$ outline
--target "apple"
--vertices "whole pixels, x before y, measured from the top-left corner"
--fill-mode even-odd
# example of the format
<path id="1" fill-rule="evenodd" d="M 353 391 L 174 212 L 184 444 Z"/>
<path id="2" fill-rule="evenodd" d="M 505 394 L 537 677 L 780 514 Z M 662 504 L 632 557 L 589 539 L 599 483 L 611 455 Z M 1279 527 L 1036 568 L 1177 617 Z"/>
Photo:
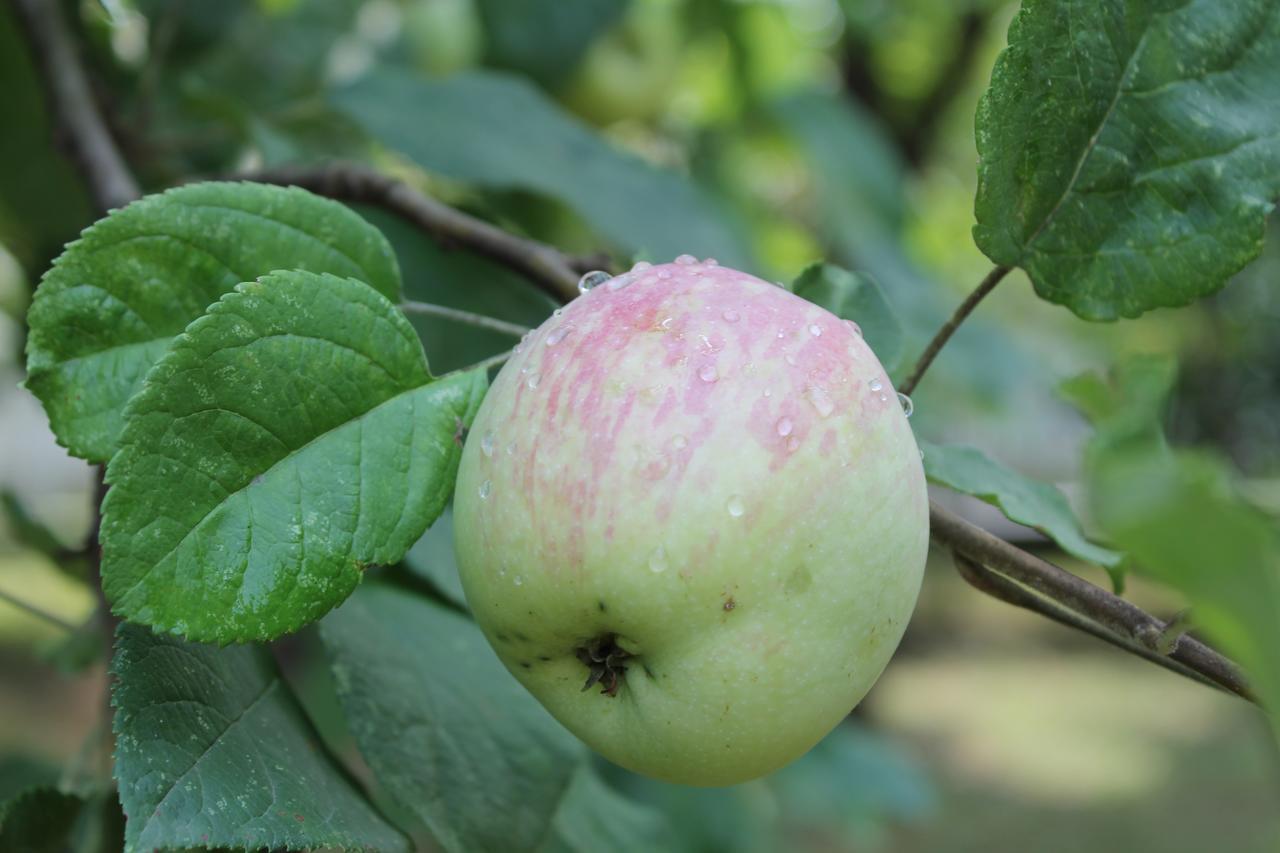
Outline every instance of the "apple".
<path id="1" fill-rule="evenodd" d="M 455 536 L 462 586 L 476 620 L 508 669 L 558 720 L 601 755 L 633 771 L 674 783 L 724 786 L 761 776 L 801 756 L 842 720 L 870 689 L 898 644 L 918 595 L 928 543 L 927 495 L 920 454 L 890 379 L 853 324 L 749 274 L 683 256 L 671 265 L 638 266 L 577 298 L 527 337 L 493 383 L 466 441 L 455 495 Z"/>

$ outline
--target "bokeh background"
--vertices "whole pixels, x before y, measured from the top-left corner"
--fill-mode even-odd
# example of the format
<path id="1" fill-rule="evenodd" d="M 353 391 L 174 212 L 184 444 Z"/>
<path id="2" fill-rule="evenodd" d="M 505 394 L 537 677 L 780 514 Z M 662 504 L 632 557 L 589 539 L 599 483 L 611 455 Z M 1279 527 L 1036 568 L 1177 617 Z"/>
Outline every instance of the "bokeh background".
<path id="1" fill-rule="evenodd" d="M 371 162 L 461 209 L 575 252 L 610 251 L 620 262 L 694 252 L 786 282 L 820 258 L 870 274 L 884 289 L 907 331 L 904 365 L 990 265 L 970 239 L 975 182 L 974 111 L 1017 4 L 1000 0 L 488 0 L 89 0 L 63 3 L 78 28 L 97 94 L 131 165 L 149 191 L 191 179 L 345 158 Z M 932 556 L 919 609 L 898 657 L 849 723 L 802 762 L 763 782 L 709 793 L 651 785 L 616 772 L 610 780 L 661 806 L 691 850 L 936 851 L 1272 851 L 1280 848 L 1280 770 L 1264 724 L 1249 706 L 973 592 L 940 554 Z M 1054 392 L 1061 380 L 1141 351 L 1174 354 L 1181 367 L 1168 425 L 1176 443 L 1219 447 L 1240 467 L 1256 500 L 1280 507 L 1280 295 L 1280 233 L 1261 258 L 1220 293 L 1192 307 L 1116 324 L 1088 324 L 1038 299 L 1016 271 L 961 330 L 916 394 L 913 426 L 924 439 L 978 446 L 995 460 L 1073 492 L 1088 427 Z M 86 193 L 58 146 L 22 35 L 6 7 L 0 13 L 0 482 L 0 586 L 79 626 L 97 606 L 82 561 L 58 555 L 81 546 L 91 527 L 92 471 L 56 447 L 37 402 L 21 389 L 24 306 L 48 261 L 94 217 Z M 93 628 L 69 632 L 0 602 L 0 799 L 31 779 L 69 780 L 101 772 L 104 667 Z M 535 287 L 481 258 L 438 246 L 384 212 L 363 210 L 396 245 L 410 296 L 534 325 L 554 307 Z M 500 337 L 432 319 L 416 319 L 436 373 L 476 361 L 510 344 Z M 283 650 L 320 726 L 336 744 L 349 744 L 304 641 Z M 1102 584 L 1107 581 L 975 501 L 939 495 L 958 511 Z M 1163 616 L 1181 609 L 1176 595 L 1133 580 L 1128 596 Z M 438 530 L 417 557 L 447 571 L 448 545 Z"/>

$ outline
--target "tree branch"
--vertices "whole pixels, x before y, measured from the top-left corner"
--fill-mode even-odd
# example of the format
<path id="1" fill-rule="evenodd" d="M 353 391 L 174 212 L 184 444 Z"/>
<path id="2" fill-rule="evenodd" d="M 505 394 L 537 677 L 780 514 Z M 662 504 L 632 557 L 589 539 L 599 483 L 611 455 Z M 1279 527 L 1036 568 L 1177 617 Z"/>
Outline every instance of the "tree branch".
<path id="1" fill-rule="evenodd" d="M 463 310 L 435 304 L 410 300 L 406 300 L 398 306 L 407 314 L 416 314 L 428 316 L 434 316 L 520 338 L 532 330 L 528 327 Z"/>
<path id="2" fill-rule="evenodd" d="M 403 182 L 360 164 L 339 162 L 319 167 L 286 167 L 236 175 L 239 179 L 273 184 L 298 186 L 324 196 L 350 202 L 375 204 L 401 216 L 439 242 L 459 244 L 505 265 L 526 276 L 556 300 L 566 301 L 578 296 L 577 283 L 585 264 L 548 245 L 512 234 L 424 195 Z"/>
<path id="3" fill-rule="evenodd" d="M 909 395 L 913 392 L 922 377 L 936 357 L 962 323 L 981 301 L 987 295 L 994 289 L 1010 270 L 1009 266 L 996 266 L 987 275 L 978 286 L 957 308 L 953 314 L 939 330 L 923 352 L 909 376 L 897 390 L 904 394 Z"/>
<path id="4" fill-rule="evenodd" d="M 139 197 L 140 190 L 95 104 L 85 71 L 63 15 L 63 4 L 54 0 L 10 0 L 22 26 L 46 91 L 56 142 L 68 153 L 89 187 L 96 206 L 103 212 L 122 206 Z"/>
<path id="5" fill-rule="evenodd" d="M 7 591 L 0 589 L 0 601 L 4 601 L 28 614 L 70 633 L 78 631 L 77 626 L 58 616 Z"/>

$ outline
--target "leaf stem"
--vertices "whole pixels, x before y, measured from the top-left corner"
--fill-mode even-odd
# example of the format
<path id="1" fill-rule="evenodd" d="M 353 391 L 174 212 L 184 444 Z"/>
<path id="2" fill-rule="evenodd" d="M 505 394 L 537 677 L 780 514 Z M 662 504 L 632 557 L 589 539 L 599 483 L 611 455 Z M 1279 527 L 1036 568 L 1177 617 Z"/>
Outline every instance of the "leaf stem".
<path id="1" fill-rule="evenodd" d="M 5 590 L 0 589 L 0 599 L 8 603 L 32 616 L 36 617 L 69 633 L 73 633 L 79 630 L 77 626 L 62 618 Z"/>
<path id="2" fill-rule="evenodd" d="M 398 306 L 406 313 L 440 317 L 519 338 L 532 330 L 528 327 L 467 311 L 436 304 L 410 300 L 406 300 Z"/>
<path id="3" fill-rule="evenodd" d="M 487 370 L 492 367 L 502 365 L 514 355 L 514 350 L 508 350 L 471 365 L 450 372 L 439 378 L 443 378 L 465 372 L 469 372 L 477 370 Z"/>
<path id="4" fill-rule="evenodd" d="M 917 362 L 912 372 L 898 389 L 901 393 L 910 395 L 936 357 L 962 323 L 976 307 L 999 283 L 1012 268 L 1005 266 L 996 266 L 987 275 L 973 292 L 960 304 L 952 315 L 934 336 Z"/>

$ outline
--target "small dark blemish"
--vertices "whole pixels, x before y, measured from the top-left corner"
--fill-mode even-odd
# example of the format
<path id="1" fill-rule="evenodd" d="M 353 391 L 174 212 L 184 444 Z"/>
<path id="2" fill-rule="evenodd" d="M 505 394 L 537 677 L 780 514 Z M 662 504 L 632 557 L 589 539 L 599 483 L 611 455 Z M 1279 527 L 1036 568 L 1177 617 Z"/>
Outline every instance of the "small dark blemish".
<path id="1" fill-rule="evenodd" d="M 646 663 L 642 668 L 644 672 L 648 677 L 652 679 L 656 678 L 653 672 Z"/>
<path id="2" fill-rule="evenodd" d="M 532 665 L 528 662 L 520 662 L 520 666 L 525 669 L 530 669 Z"/>
<path id="3" fill-rule="evenodd" d="M 504 633 L 500 632 L 495 635 L 497 640 L 501 642 L 506 643 L 510 642 L 510 637 Z"/>
<path id="4" fill-rule="evenodd" d="M 538 660 L 544 662 L 548 662 L 552 659 L 549 656 L 541 655 L 539 657 L 538 655 Z"/>
<path id="5" fill-rule="evenodd" d="M 600 612 L 607 612 L 607 608 L 606 603 L 602 600 L 598 600 L 598 608 Z"/>
<path id="6" fill-rule="evenodd" d="M 734 598 L 730 596 L 723 606 L 724 611 L 728 612 L 734 610 L 737 606 Z"/>
<path id="7" fill-rule="evenodd" d="M 517 640 L 524 642 L 528 642 L 530 638 L 526 635 L 521 632 L 516 631 L 514 635 Z"/>

